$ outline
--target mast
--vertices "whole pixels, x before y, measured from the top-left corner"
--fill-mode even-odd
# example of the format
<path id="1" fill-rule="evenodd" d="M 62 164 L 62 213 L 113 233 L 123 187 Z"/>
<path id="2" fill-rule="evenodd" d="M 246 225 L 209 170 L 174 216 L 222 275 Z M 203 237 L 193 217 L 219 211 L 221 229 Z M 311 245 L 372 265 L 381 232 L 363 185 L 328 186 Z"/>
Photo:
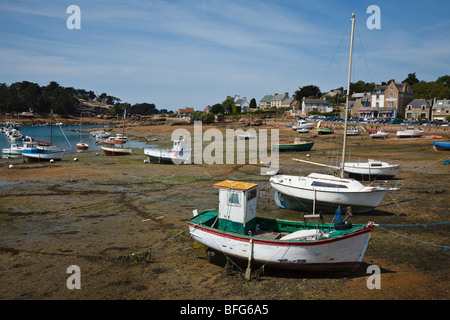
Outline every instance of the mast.
<path id="1" fill-rule="evenodd" d="M 346 140 L 346 136 L 348 117 L 349 102 L 350 88 L 351 73 L 352 59 L 353 43 L 354 33 L 355 19 L 355 15 L 353 12 L 351 21 L 352 21 L 351 37 L 350 48 L 349 62 L 348 73 L 347 92 L 346 97 L 345 118 L 344 127 L 344 132 L 342 157 L 341 166 L 340 177 L 344 179 L 344 164 L 345 160 Z"/>
<path id="2" fill-rule="evenodd" d="M 52 122 L 53 114 L 53 110 L 51 109 L 50 124 L 50 128 L 51 126 L 50 131 L 50 145 L 54 145 L 52 143 Z"/>

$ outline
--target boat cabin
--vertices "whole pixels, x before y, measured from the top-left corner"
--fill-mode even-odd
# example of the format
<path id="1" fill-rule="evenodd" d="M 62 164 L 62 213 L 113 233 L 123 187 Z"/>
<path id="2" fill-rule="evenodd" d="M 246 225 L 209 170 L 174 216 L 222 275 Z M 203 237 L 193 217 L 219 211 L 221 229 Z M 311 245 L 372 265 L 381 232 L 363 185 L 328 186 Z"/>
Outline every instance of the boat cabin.
<path id="1" fill-rule="evenodd" d="M 257 203 L 258 185 L 256 184 L 227 180 L 217 183 L 213 186 L 219 189 L 219 208 L 218 225 L 219 229 L 230 231 L 242 234 L 248 234 L 249 231 L 255 228 L 256 222 L 256 213 Z"/>

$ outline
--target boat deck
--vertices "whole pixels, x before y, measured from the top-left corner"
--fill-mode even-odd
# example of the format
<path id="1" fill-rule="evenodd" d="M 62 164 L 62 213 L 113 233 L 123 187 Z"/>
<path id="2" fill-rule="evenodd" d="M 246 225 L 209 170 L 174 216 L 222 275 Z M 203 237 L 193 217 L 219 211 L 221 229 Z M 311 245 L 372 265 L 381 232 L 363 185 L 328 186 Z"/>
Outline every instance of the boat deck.
<path id="1" fill-rule="evenodd" d="M 255 232 L 252 236 L 240 234 L 240 236 L 249 237 L 256 237 L 268 240 L 276 240 L 287 234 L 301 230 L 308 230 L 319 229 L 325 232 L 331 232 L 328 238 L 329 239 L 337 238 L 350 233 L 363 229 L 366 225 L 357 224 L 353 224 L 351 228 L 344 230 L 337 230 L 334 228 L 334 224 L 324 223 L 326 224 L 320 224 L 312 222 L 293 221 L 285 220 L 280 220 L 268 218 L 257 217 L 256 223 L 259 227 L 259 231 Z M 208 210 L 204 211 L 200 211 L 198 215 L 188 220 L 190 223 L 202 225 L 215 228 L 217 228 L 218 212 L 213 210 Z M 235 233 L 235 232 L 228 230 L 223 230 L 229 233 Z"/>

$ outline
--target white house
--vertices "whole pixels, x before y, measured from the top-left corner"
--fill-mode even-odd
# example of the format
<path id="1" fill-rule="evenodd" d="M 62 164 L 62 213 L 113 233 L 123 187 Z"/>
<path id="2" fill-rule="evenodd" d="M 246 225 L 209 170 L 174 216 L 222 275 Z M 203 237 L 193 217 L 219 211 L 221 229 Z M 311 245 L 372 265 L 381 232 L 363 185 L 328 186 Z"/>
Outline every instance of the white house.
<path id="1" fill-rule="evenodd" d="M 333 105 L 324 98 L 325 99 L 306 99 L 304 98 L 302 102 L 302 114 L 305 115 L 309 115 L 312 111 L 322 113 L 332 112 L 333 110 Z"/>

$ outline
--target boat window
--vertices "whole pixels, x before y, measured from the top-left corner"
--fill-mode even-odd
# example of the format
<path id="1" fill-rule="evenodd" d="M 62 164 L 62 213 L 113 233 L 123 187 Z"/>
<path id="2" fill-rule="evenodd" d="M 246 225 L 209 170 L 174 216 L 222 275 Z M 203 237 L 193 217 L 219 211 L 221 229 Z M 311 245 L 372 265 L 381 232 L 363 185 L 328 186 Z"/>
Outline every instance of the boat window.
<path id="1" fill-rule="evenodd" d="M 347 188 L 347 186 L 343 185 L 328 183 L 316 181 L 315 181 L 310 185 L 320 187 L 338 188 Z"/>
<path id="2" fill-rule="evenodd" d="M 238 206 L 240 205 L 239 200 L 239 193 L 235 192 L 231 192 L 229 196 L 228 201 L 229 204 Z"/>
<path id="3" fill-rule="evenodd" d="M 370 166 L 374 167 L 381 166 L 383 165 L 379 163 L 371 163 Z"/>
<path id="4" fill-rule="evenodd" d="M 256 197 L 257 195 L 257 190 L 255 189 L 251 190 L 250 190 L 247 195 L 247 200 L 250 200 Z"/>

